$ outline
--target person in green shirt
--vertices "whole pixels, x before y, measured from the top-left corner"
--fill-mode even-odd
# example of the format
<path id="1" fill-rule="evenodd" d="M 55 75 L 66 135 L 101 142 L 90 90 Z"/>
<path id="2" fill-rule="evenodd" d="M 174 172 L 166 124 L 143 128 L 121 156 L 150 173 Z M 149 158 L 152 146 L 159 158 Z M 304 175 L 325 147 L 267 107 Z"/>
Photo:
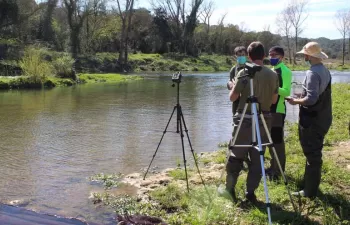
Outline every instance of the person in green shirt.
<path id="1" fill-rule="evenodd" d="M 284 51 L 282 47 L 278 46 L 273 46 L 269 51 L 270 62 L 279 79 L 278 99 L 276 103 L 271 106 L 272 123 L 271 134 L 275 149 L 283 171 L 284 173 L 286 161 L 285 147 L 284 136 L 284 127 L 286 112 L 285 97 L 290 96 L 291 89 L 292 73 L 290 69 L 283 63 Z M 276 160 L 271 147 L 269 147 L 269 151 L 271 156 L 270 167 L 266 170 L 266 174 L 272 179 L 277 179 L 281 174 Z"/>
<path id="2" fill-rule="evenodd" d="M 237 63 L 231 69 L 229 73 L 230 76 L 227 85 L 228 90 L 231 90 L 233 86 L 233 83 L 234 79 L 238 73 L 239 71 L 243 69 L 245 64 L 247 61 L 247 51 L 245 47 L 243 46 L 239 46 L 234 49 L 234 52 Z M 238 106 L 239 100 L 238 98 L 237 100 L 232 103 L 232 109 L 233 117 L 235 114 Z"/>

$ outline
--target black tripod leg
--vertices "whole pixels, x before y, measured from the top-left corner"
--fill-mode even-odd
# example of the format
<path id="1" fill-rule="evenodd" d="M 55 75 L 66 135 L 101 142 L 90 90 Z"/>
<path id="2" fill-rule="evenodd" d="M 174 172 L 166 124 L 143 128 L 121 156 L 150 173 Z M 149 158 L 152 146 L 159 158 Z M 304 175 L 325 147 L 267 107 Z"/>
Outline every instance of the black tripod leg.
<path id="1" fill-rule="evenodd" d="M 152 159 L 150 163 L 144 176 L 143 180 L 145 180 L 145 178 L 153 161 L 159 148 L 165 134 L 169 125 L 173 115 L 177 107 L 178 106 L 174 106 L 174 108 L 170 117 L 164 131 L 163 130 L 163 134 L 157 147 L 155 152 L 152 157 Z"/>
<path id="2" fill-rule="evenodd" d="M 180 106 L 180 111 L 181 119 L 182 119 L 185 130 L 189 144 L 190 148 L 195 164 L 196 168 L 201 180 L 203 185 L 205 186 L 205 183 L 200 172 L 197 160 L 195 156 L 194 152 L 189 136 L 187 127 L 185 121 L 182 111 L 182 109 Z"/>
<path id="3" fill-rule="evenodd" d="M 182 146 L 183 158 L 184 165 L 185 171 L 186 180 L 187 188 L 188 193 L 189 191 L 188 176 L 187 171 L 187 167 L 186 163 L 187 165 L 185 154 L 184 146 L 184 142 L 183 138 L 184 136 L 182 127 L 182 123 L 181 116 L 182 118 L 181 106 L 178 106 L 178 111 L 179 109 L 178 113 L 179 117 L 178 116 L 178 121 L 177 121 L 180 127 L 180 133 Z"/>

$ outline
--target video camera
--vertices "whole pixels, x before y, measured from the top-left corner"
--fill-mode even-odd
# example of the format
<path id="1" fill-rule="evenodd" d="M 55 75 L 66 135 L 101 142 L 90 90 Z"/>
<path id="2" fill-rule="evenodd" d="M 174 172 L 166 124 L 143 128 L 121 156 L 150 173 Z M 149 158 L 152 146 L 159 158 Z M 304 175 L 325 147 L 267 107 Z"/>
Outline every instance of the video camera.
<path id="1" fill-rule="evenodd" d="M 172 81 L 178 83 L 182 82 L 181 81 L 182 74 L 181 73 L 181 72 L 176 72 L 178 73 L 174 73 L 172 76 Z"/>
<path id="2" fill-rule="evenodd" d="M 248 74 L 247 76 L 253 77 L 254 76 L 256 72 L 261 71 L 262 68 L 263 67 L 254 63 L 247 63 L 249 62 L 245 63 L 244 69 L 246 69 Z"/>

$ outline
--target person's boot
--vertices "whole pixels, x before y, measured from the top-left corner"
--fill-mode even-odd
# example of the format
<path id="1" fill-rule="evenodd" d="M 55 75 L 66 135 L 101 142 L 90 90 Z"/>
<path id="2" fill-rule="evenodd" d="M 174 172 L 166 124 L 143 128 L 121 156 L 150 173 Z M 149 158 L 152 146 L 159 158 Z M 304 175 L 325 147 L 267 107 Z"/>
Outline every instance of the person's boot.
<path id="1" fill-rule="evenodd" d="M 250 193 L 251 192 L 246 192 L 246 196 L 245 196 L 247 201 L 254 205 L 257 205 L 258 201 L 256 196 L 254 192 Z"/>

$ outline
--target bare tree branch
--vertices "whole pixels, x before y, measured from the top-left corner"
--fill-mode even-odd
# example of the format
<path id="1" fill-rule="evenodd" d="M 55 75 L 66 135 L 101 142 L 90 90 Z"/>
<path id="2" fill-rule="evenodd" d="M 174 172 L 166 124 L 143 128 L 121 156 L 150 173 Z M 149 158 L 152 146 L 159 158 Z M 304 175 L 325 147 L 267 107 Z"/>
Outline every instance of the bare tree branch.
<path id="1" fill-rule="evenodd" d="M 201 18 L 202 21 L 205 25 L 206 23 L 206 33 L 209 34 L 210 23 L 210 19 L 212 15 L 215 8 L 214 7 L 214 2 L 211 0 L 208 2 L 206 2 L 202 10 L 199 14 L 198 17 Z"/>
<path id="2" fill-rule="evenodd" d="M 346 39 L 346 36 L 350 30 L 350 10 L 342 9 L 337 11 L 334 18 L 334 22 L 336 27 L 342 36 L 343 41 L 342 48 L 342 62 L 344 66 L 345 61 L 345 57 L 346 47 L 345 43 Z"/>
<path id="3" fill-rule="evenodd" d="M 295 47 L 295 53 L 298 49 L 298 39 L 299 35 L 303 32 L 303 28 L 302 27 L 308 16 L 307 10 L 308 0 L 291 0 L 286 8 L 288 17 L 294 29 Z M 294 63 L 296 63 L 295 56 L 294 58 Z"/>

